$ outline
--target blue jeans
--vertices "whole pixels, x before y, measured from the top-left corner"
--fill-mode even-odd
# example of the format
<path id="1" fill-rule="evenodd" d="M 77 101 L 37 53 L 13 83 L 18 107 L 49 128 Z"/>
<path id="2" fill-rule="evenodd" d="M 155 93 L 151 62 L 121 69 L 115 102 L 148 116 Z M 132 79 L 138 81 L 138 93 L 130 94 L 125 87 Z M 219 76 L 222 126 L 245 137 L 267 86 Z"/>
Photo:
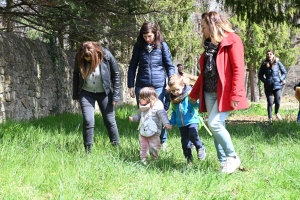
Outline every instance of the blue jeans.
<path id="1" fill-rule="evenodd" d="M 217 155 L 220 162 L 224 162 L 226 161 L 226 157 L 232 157 L 236 156 L 236 155 L 230 135 L 225 126 L 225 121 L 228 116 L 230 112 L 219 112 L 218 110 L 217 93 L 204 92 L 205 103 L 208 113 L 208 125 L 213 134 L 215 147 L 217 151 Z"/>
<path id="2" fill-rule="evenodd" d="M 165 88 L 163 87 L 159 88 L 156 88 L 155 90 L 158 96 L 158 99 L 162 101 L 163 104 L 164 102 L 165 92 Z M 167 133 L 166 129 L 163 128 L 161 132 L 160 138 L 161 142 L 161 143 L 165 143 L 167 140 Z M 137 87 L 135 87 L 135 92 L 137 105 L 139 108 L 139 91 L 143 88 Z"/>
<path id="3" fill-rule="evenodd" d="M 112 93 L 106 94 L 105 92 L 101 93 L 94 93 L 83 90 L 80 93 L 80 98 L 79 96 L 83 117 L 83 134 L 84 146 L 89 146 L 93 144 L 94 130 L 94 125 L 95 121 L 94 118 L 95 102 L 97 101 L 100 111 L 101 111 L 104 124 L 108 132 L 109 137 L 110 141 L 113 145 L 119 144 L 120 143 L 118 130 L 115 118 L 114 106 L 112 104 Z"/>

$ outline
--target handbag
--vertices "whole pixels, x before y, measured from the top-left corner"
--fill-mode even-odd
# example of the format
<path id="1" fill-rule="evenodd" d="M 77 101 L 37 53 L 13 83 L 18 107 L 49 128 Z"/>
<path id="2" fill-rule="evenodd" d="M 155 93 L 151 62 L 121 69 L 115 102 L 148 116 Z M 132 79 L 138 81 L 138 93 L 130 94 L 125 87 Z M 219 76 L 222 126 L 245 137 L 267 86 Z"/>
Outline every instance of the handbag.
<path id="1" fill-rule="evenodd" d="M 300 87 L 296 87 L 295 90 L 295 95 L 296 99 L 300 102 Z"/>

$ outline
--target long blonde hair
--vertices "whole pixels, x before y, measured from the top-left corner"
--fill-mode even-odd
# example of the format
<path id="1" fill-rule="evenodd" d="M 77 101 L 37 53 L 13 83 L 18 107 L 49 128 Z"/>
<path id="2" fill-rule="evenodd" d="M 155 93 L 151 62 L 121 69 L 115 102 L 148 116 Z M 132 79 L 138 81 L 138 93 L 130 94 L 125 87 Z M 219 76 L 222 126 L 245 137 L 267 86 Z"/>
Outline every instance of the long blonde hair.
<path id="1" fill-rule="evenodd" d="M 80 70 L 83 79 L 86 79 L 96 68 L 102 61 L 103 57 L 104 56 L 102 51 L 98 42 L 87 41 L 82 43 L 81 43 L 77 57 Z M 88 71 L 87 72 L 86 65 L 87 61 L 85 61 L 84 57 L 88 57 L 91 58 L 90 63 L 90 67 Z"/>
<path id="2" fill-rule="evenodd" d="M 226 36 L 226 32 L 234 32 L 234 31 L 230 22 L 225 18 L 215 11 L 210 11 L 212 12 L 206 12 L 202 14 L 202 18 L 208 26 L 209 27 L 210 35 L 211 42 L 216 45 L 221 42 L 224 37 Z M 203 36 L 203 41 L 205 41 L 205 39 Z"/>

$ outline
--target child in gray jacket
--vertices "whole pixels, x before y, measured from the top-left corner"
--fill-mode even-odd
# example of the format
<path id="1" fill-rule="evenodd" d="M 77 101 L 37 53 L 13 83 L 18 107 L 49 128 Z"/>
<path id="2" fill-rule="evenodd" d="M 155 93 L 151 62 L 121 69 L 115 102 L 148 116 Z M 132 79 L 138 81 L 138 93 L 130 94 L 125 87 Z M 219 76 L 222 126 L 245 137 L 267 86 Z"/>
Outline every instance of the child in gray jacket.
<path id="1" fill-rule="evenodd" d="M 154 161 L 158 158 L 158 153 L 161 145 L 160 142 L 160 135 L 162 127 L 169 129 L 173 129 L 168 119 L 167 114 L 164 109 L 163 103 L 159 100 L 155 90 L 153 87 L 145 87 L 140 90 L 139 95 L 139 110 L 137 114 L 129 117 L 129 122 L 139 121 L 138 129 L 140 134 L 139 136 L 140 146 L 140 155 L 142 164 L 147 164 L 148 151 Z"/>

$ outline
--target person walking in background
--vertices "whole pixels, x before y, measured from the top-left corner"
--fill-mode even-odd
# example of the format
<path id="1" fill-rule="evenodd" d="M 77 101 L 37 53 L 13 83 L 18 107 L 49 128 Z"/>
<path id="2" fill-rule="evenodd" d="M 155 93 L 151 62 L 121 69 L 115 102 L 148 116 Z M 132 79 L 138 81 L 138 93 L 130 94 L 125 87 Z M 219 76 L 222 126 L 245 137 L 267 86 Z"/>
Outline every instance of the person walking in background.
<path id="1" fill-rule="evenodd" d="M 97 102 L 101 111 L 104 123 L 109 135 L 110 143 L 115 146 L 119 146 L 120 143 L 118 130 L 115 118 L 114 106 L 120 99 L 120 74 L 117 62 L 116 60 L 109 50 L 102 47 L 96 42 L 88 41 L 82 43 L 77 54 L 76 53 L 75 64 L 73 74 L 73 99 L 79 101 L 83 116 L 83 139 L 86 152 L 90 153 L 93 143 L 95 121 L 94 116 L 95 102 Z"/>
<path id="2" fill-rule="evenodd" d="M 180 64 L 177 64 L 178 73 L 180 76 L 184 76 L 183 69 L 183 65 L 179 63 Z"/>
<path id="3" fill-rule="evenodd" d="M 300 123 L 300 81 L 298 84 L 294 86 L 295 94 L 296 99 L 299 101 L 299 109 L 297 117 L 297 122 Z"/>
<path id="4" fill-rule="evenodd" d="M 184 71 L 183 73 L 183 65 L 181 64 L 177 64 L 178 72 L 179 75 L 183 77 L 184 77 L 184 82 L 186 85 L 190 85 L 190 80 L 187 76 L 186 78 Z"/>
<path id="5" fill-rule="evenodd" d="M 169 77 L 175 73 L 175 67 L 173 66 L 171 53 L 167 44 L 163 39 L 163 37 L 158 27 L 155 23 L 150 22 L 146 22 L 141 26 L 139 35 L 136 43 L 133 48 L 132 57 L 129 64 L 128 73 L 128 87 L 130 90 L 130 95 L 132 98 L 136 98 L 137 104 L 138 106 L 139 104 L 138 94 L 142 87 L 154 87 L 159 99 L 163 102 L 165 97 L 166 75 Z M 160 137 L 163 151 L 167 151 L 167 133 L 165 129 L 163 129 Z"/>
<path id="6" fill-rule="evenodd" d="M 282 120 L 282 118 L 278 112 L 279 112 L 281 97 L 283 84 L 285 83 L 285 80 L 287 72 L 285 69 L 283 65 L 279 60 L 279 59 L 275 57 L 275 51 L 273 50 L 268 50 L 266 54 L 266 58 L 262 63 L 259 70 L 259 75 L 258 73 L 259 78 L 264 84 L 264 89 L 267 100 L 267 108 L 268 114 L 269 124 L 272 125 L 272 113 L 273 99 L 274 97 L 275 109 L 275 114 L 278 120 Z"/>
<path id="7" fill-rule="evenodd" d="M 172 126 L 178 126 L 180 131 L 182 148 L 183 152 L 188 164 L 192 163 L 193 160 L 191 148 L 191 142 L 195 146 L 199 160 L 204 160 L 206 156 L 205 148 L 198 134 L 198 126 L 200 122 L 198 114 L 195 109 L 199 107 L 199 102 L 191 103 L 189 100 L 188 95 L 192 88 L 184 83 L 183 77 L 178 74 L 174 74 L 170 79 L 168 85 L 171 92 L 170 96 L 171 102 L 171 118 L 170 123 L 171 121 Z"/>
<path id="8" fill-rule="evenodd" d="M 230 22 L 225 18 L 215 11 L 202 14 L 201 26 L 202 30 L 204 45 L 204 51 L 199 60 L 200 68 L 200 74 L 189 95 L 191 101 L 195 103 L 200 97 L 200 104 L 199 108 L 200 112 L 208 112 L 208 125 L 213 134 L 214 142 L 221 168 L 221 172 L 228 173 L 228 174 L 232 173 L 240 166 L 241 162 L 235 150 L 229 133 L 225 126 L 225 121 L 231 110 L 235 110 L 239 109 L 248 108 L 248 104 L 244 84 L 245 77 L 244 72 L 244 47 L 241 38 L 236 34 L 235 34 Z"/>
<path id="9" fill-rule="evenodd" d="M 142 164 L 147 164 L 148 151 L 154 161 L 158 158 L 160 146 L 160 136 L 163 126 L 170 130 L 172 127 L 168 119 L 168 117 L 164 109 L 163 103 L 159 100 L 156 92 L 153 87 L 143 87 L 139 92 L 139 110 L 137 114 L 129 117 L 129 122 L 140 121 L 138 128 L 140 135 L 139 134 L 140 148 L 140 155 Z"/>

